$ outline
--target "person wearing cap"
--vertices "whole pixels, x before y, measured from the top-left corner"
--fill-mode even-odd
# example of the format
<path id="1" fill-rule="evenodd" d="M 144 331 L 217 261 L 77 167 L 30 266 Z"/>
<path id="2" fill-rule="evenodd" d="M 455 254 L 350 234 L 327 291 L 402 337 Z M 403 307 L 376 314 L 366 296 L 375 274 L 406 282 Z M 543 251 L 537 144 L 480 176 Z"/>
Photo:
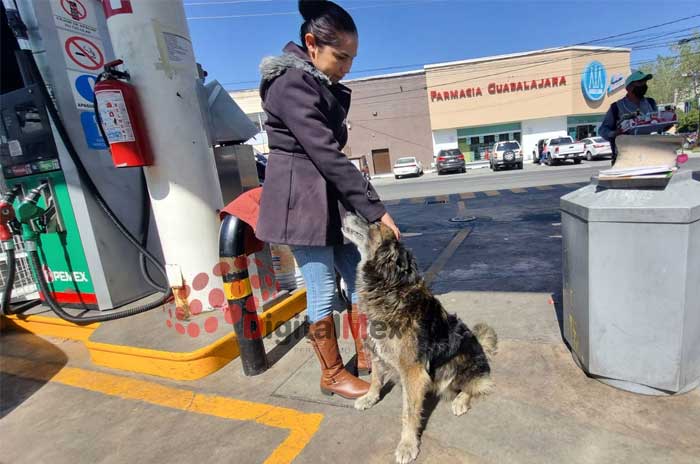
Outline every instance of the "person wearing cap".
<path id="1" fill-rule="evenodd" d="M 652 74 L 645 73 L 639 70 L 632 72 L 625 82 L 625 87 L 627 92 L 626 96 L 616 102 L 612 103 L 599 129 L 599 135 L 610 142 L 613 154 L 612 157 L 612 165 L 614 165 L 617 157 L 617 150 L 615 142 L 616 136 L 620 134 L 619 123 L 624 119 L 626 115 L 640 113 L 648 113 L 657 111 L 657 105 L 654 99 L 645 96 L 648 88 L 647 81 L 653 78 Z"/>

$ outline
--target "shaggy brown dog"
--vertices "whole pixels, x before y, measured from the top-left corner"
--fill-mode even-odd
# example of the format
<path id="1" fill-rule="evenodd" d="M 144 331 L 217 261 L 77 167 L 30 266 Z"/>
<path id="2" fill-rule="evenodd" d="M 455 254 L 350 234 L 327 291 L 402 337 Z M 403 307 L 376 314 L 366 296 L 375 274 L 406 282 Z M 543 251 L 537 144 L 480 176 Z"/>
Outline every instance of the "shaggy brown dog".
<path id="1" fill-rule="evenodd" d="M 468 412 L 472 397 L 487 394 L 493 387 L 488 359 L 496 353 L 497 339 L 495 331 L 486 324 L 477 324 L 471 330 L 454 315 L 448 314 L 427 287 L 419 273 L 413 256 L 395 237 L 390 229 L 380 224 L 369 224 L 357 216 L 347 215 L 344 222 L 343 234 L 359 247 L 362 258 L 358 268 L 357 285 L 360 300 L 359 305 L 367 315 L 369 323 L 369 336 L 365 344 L 371 353 L 373 366 L 370 391 L 355 401 L 355 409 L 366 410 L 379 400 L 380 392 L 387 375 L 393 372 L 398 373 L 403 391 L 402 437 L 395 453 L 396 461 L 403 464 L 413 461 L 419 453 L 419 429 L 424 398 L 429 391 L 452 398 L 452 412 L 458 416 Z"/>

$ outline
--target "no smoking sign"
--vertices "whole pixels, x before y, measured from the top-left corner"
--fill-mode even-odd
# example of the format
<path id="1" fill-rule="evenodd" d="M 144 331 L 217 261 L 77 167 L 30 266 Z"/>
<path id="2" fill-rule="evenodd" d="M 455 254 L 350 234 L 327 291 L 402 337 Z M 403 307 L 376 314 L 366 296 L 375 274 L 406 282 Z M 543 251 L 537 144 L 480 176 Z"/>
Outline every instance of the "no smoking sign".
<path id="1" fill-rule="evenodd" d="M 64 33 L 59 33 L 63 46 L 65 58 L 68 68 L 91 71 L 96 71 L 102 68 L 105 62 L 102 42 L 97 39 L 74 34 Z"/>

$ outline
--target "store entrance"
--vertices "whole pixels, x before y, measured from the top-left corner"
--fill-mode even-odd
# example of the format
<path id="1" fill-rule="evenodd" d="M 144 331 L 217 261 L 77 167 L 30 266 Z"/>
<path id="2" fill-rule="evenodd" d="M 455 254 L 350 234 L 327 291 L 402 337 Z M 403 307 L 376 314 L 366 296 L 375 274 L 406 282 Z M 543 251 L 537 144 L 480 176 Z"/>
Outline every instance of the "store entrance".
<path id="1" fill-rule="evenodd" d="M 584 125 L 570 126 L 568 129 L 568 135 L 572 137 L 575 140 L 580 140 L 598 135 L 597 130 L 597 126 L 589 124 Z"/>

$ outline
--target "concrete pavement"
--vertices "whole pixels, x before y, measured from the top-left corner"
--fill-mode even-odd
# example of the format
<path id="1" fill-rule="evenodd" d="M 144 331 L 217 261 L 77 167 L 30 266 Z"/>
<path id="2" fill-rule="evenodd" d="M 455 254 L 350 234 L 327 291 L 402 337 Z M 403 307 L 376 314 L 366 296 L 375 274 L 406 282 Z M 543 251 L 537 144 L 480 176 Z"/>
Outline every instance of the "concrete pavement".
<path id="1" fill-rule="evenodd" d="M 497 189 L 490 194 L 450 195 L 442 202 L 404 200 L 388 207 L 415 254 L 422 271 L 436 274 L 432 287 L 448 311 L 455 312 L 470 325 L 483 320 L 493 326 L 499 335 L 499 350 L 492 367 L 497 390 L 489 397 L 475 402 L 471 411 L 463 417 L 453 417 L 448 403 L 427 399 L 425 428 L 418 463 L 696 463 L 700 458 L 697 425 L 700 421 L 700 389 L 675 397 L 648 397 L 617 390 L 589 378 L 576 366 L 561 336 L 561 239 L 558 198 L 578 186 L 555 184 L 551 188 Z M 393 463 L 393 451 L 399 439 L 401 396 L 400 386 L 386 387 L 383 399 L 373 409 L 360 413 L 351 408 L 351 402 L 319 393 L 317 361 L 305 339 L 302 318 L 297 318 L 266 339 L 273 366 L 260 377 L 244 378 L 238 359 L 207 378 L 189 382 L 169 381 L 94 367 L 81 343 L 19 334 L 3 334 L 1 362 L 0 461 L 21 463 L 174 462 L 214 462 Z M 345 361 L 352 357 L 352 342 L 339 329 Z M 445 260 L 437 260 L 460 232 L 465 237 Z M 453 223 L 448 220 L 458 215 L 476 217 L 473 222 Z"/>

